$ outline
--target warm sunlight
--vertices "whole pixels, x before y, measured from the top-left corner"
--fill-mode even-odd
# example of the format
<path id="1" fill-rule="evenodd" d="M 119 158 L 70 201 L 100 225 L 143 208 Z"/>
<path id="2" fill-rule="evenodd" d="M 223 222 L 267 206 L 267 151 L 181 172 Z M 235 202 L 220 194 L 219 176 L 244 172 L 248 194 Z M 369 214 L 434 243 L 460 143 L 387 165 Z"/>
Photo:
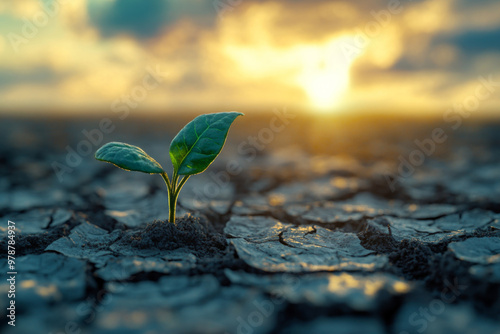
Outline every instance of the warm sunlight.
<path id="1" fill-rule="evenodd" d="M 336 35 L 325 42 L 307 43 L 299 43 L 286 47 L 279 47 L 266 43 L 261 43 L 260 45 L 244 44 L 237 41 L 225 41 L 225 51 L 232 61 L 239 65 L 240 77 L 251 78 L 255 80 L 265 80 L 291 86 L 304 92 L 304 98 L 308 100 L 312 108 L 318 111 L 328 112 L 341 103 L 344 94 L 349 86 L 350 69 L 353 62 L 364 50 L 358 48 L 356 54 L 352 53 L 352 36 L 345 35 L 340 37 Z M 267 40 L 263 34 L 261 40 Z"/>
<path id="2" fill-rule="evenodd" d="M 349 85 L 349 73 L 350 67 L 355 58 L 342 52 L 343 43 L 348 43 L 347 37 L 343 37 L 333 39 L 324 45 L 305 47 L 302 72 L 297 79 L 297 83 L 304 89 L 314 106 L 319 109 L 324 111 L 329 110 L 340 102 Z"/>

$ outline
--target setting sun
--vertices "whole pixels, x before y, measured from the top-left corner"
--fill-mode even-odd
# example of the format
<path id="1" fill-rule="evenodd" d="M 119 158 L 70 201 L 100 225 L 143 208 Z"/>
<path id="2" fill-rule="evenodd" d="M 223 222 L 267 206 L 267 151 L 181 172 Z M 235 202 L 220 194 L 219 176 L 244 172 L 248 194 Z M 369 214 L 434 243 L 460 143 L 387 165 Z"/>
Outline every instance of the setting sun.
<path id="1" fill-rule="evenodd" d="M 347 37 L 333 39 L 324 45 L 304 47 L 305 51 L 302 66 L 302 71 L 298 77 L 297 82 L 307 94 L 313 106 L 321 110 L 326 110 L 339 104 L 343 94 L 347 91 L 349 84 L 349 71 L 354 58 L 346 56 L 342 51 L 342 43 L 347 43 Z"/>

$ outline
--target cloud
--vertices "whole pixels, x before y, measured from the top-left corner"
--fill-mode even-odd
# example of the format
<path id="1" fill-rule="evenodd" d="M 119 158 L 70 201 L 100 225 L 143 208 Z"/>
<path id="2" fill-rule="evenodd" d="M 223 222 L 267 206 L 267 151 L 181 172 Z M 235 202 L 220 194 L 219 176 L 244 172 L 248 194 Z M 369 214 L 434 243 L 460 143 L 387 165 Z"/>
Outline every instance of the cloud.
<path id="1" fill-rule="evenodd" d="M 12 86 L 27 84 L 35 84 L 50 85 L 55 84 L 63 80 L 68 74 L 57 73 L 48 68 L 44 67 L 35 67 L 37 68 L 32 68 L 28 71 L 21 72 L 16 70 L 4 69 L 0 69 L 0 90 L 8 88 Z"/>
<path id="2" fill-rule="evenodd" d="M 216 15 L 214 7 L 211 1 L 205 0 L 193 0 L 189 1 L 173 0 L 89 0 L 88 6 L 89 18 L 91 24 L 98 29 L 102 36 L 109 37 L 126 34 L 133 36 L 139 39 L 146 39 L 160 35 L 167 28 L 179 20 L 184 19 L 196 20 L 199 25 L 208 24 L 213 23 Z"/>
<path id="3" fill-rule="evenodd" d="M 493 52 L 500 53 L 500 29 L 492 29 L 494 30 L 469 31 L 450 37 L 448 40 L 449 43 L 454 45 L 458 48 L 465 54 L 470 56 L 477 55 L 487 52 Z"/>
<path id="4" fill-rule="evenodd" d="M 27 95 L 32 105 L 52 104 L 74 109 L 71 105 L 88 106 L 93 110 L 108 110 L 113 101 L 130 91 L 141 82 L 148 66 L 161 68 L 167 75 L 159 88 L 149 93 L 140 107 L 182 110 L 186 108 L 234 109 L 249 106 L 272 107 L 285 105 L 312 108 L 315 100 L 330 103 L 330 98 L 339 100 L 341 105 L 399 107 L 409 103 L 424 108 L 444 103 L 456 94 L 462 94 L 480 74 L 495 73 L 500 45 L 500 6 L 498 1 L 433 0 L 401 1 L 402 12 L 391 15 L 383 25 L 378 20 L 385 20 L 383 12 L 387 12 L 389 1 L 275 0 L 220 0 L 229 5 L 224 13 L 218 12 L 213 0 L 82 0 L 61 1 L 61 11 L 16 54 L 5 51 L 11 49 L 6 35 L 12 31 L 20 33 L 25 18 L 29 20 L 41 7 L 39 0 L 22 0 L 27 5 L 0 6 L 0 36 L 4 35 L 4 57 L 0 67 L 0 106 L 28 104 Z M 356 45 L 354 38 L 378 25 L 382 25 L 348 62 L 338 51 L 344 41 Z"/>
<path id="5" fill-rule="evenodd" d="M 103 36 L 107 37 L 119 34 L 130 34 L 139 38 L 150 37 L 158 34 L 168 20 L 168 2 L 163 0 L 149 0 L 145 1 L 129 0 L 115 0 L 111 1 L 89 2 L 89 12 L 91 24 L 97 27 Z"/>

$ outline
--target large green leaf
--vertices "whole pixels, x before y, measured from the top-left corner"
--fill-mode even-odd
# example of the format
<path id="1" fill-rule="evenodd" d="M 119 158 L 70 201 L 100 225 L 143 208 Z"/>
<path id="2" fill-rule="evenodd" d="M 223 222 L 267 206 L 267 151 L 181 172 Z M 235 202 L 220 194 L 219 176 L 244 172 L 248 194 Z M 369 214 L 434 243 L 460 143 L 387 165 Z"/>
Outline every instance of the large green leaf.
<path id="1" fill-rule="evenodd" d="M 197 117 L 183 128 L 172 141 L 169 152 L 175 170 L 180 175 L 191 175 L 201 173 L 211 164 L 221 151 L 224 145 L 230 126 L 237 117 L 244 114 L 237 112 L 222 112 L 220 113 L 206 114 Z"/>
<path id="2" fill-rule="evenodd" d="M 110 142 L 101 147 L 95 154 L 95 159 L 111 163 L 123 169 L 131 171 L 137 171 L 152 174 L 164 173 L 162 166 L 139 147 L 119 142 Z"/>

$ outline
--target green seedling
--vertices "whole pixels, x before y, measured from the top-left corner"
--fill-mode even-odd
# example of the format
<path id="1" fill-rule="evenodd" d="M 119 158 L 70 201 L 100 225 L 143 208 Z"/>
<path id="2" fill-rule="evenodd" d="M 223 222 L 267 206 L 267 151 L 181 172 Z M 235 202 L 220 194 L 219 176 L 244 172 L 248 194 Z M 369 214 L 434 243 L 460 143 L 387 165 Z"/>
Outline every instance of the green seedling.
<path id="1" fill-rule="evenodd" d="M 200 115 L 186 125 L 175 137 L 170 145 L 169 152 L 173 167 L 172 181 L 160 164 L 139 147 L 119 142 L 110 142 L 98 149 L 94 156 L 98 160 L 111 163 L 120 168 L 130 171 L 136 171 L 151 174 L 160 174 L 164 180 L 168 189 L 169 205 L 169 222 L 175 223 L 177 199 L 182 188 L 191 175 L 199 174 L 206 170 L 219 154 L 223 147 L 230 127 L 236 118 L 244 114 L 237 112 L 223 112 L 210 114 Z"/>

